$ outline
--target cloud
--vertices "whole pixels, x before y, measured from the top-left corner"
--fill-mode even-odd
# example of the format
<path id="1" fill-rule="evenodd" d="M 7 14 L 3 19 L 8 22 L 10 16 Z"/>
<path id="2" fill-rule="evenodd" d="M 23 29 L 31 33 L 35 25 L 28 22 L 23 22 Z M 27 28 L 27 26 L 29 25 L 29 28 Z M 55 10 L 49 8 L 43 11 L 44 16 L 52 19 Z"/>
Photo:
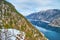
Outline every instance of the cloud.
<path id="1" fill-rule="evenodd" d="M 9 2 L 13 4 L 18 11 L 24 15 L 29 15 L 30 13 L 37 12 L 37 11 L 49 9 L 54 8 L 60 8 L 59 6 L 60 2 L 59 0 L 55 1 L 57 0 L 6 0 Z"/>
<path id="2" fill-rule="evenodd" d="M 35 0 L 36 3 L 44 5 L 48 4 L 52 2 L 51 0 Z"/>

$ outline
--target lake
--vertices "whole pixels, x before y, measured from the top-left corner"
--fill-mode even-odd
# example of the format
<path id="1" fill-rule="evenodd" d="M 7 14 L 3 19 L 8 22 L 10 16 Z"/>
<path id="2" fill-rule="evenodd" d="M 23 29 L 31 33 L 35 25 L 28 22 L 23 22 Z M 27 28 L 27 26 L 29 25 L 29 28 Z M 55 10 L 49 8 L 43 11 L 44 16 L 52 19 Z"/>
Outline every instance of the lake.
<path id="1" fill-rule="evenodd" d="M 60 28 L 59 27 L 55 27 L 48 25 L 49 23 L 44 22 L 40 21 L 36 21 L 28 20 L 40 31 L 50 40 L 60 40 Z"/>

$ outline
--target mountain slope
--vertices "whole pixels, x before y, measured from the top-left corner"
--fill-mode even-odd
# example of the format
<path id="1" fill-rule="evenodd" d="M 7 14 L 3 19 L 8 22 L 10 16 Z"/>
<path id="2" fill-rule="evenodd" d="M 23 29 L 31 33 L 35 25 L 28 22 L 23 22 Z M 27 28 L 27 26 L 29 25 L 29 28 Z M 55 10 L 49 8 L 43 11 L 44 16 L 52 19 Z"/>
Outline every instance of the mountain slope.
<path id="1" fill-rule="evenodd" d="M 25 34 L 25 40 L 48 40 L 42 35 L 43 34 L 39 32 L 36 28 L 32 26 L 32 24 L 27 21 L 27 19 L 18 12 L 16 10 L 14 6 L 8 2 L 7 2 L 4 0 L 0 0 L 0 29 L 10 29 L 10 28 L 19 30 L 25 32 L 26 36 Z M 34 35 L 35 35 L 35 36 L 34 37 Z"/>
<path id="2" fill-rule="evenodd" d="M 42 19 L 42 21 L 50 23 L 54 25 L 55 23 L 55 25 L 59 26 L 60 25 L 60 21 L 58 21 L 60 17 L 60 10 L 58 9 L 49 9 L 49 10 L 37 12 L 36 13 L 32 13 L 32 14 L 27 16 L 28 19 L 39 20 L 41 21 Z M 59 24 L 57 24 L 54 20 L 57 19 L 56 22 L 57 20 Z M 54 21 L 54 23 L 52 22 Z"/>
<path id="3" fill-rule="evenodd" d="M 55 27 L 60 27 L 60 17 L 59 17 L 55 19 L 48 25 L 57 26 Z"/>

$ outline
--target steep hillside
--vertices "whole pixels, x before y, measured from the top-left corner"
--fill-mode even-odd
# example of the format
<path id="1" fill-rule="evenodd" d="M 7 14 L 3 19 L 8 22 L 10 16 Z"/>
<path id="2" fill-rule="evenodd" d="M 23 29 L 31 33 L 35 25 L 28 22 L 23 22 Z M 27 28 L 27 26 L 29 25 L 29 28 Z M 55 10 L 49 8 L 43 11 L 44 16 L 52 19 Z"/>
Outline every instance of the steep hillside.
<path id="1" fill-rule="evenodd" d="M 60 21 L 58 21 L 59 24 L 56 23 L 54 20 L 56 20 L 56 21 L 59 20 L 59 17 L 60 17 L 60 10 L 59 9 L 50 9 L 45 11 L 40 11 L 40 12 L 37 12 L 27 16 L 28 19 L 33 19 L 33 20 L 40 20 L 40 21 L 44 21 L 44 22 L 51 23 L 51 24 L 60 25 Z M 53 21 L 55 22 L 53 23 Z M 56 20 L 57 19 L 57 20 Z"/>
<path id="2" fill-rule="evenodd" d="M 47 40 L 42 33 L 39 32 L 36 28 L 32 26 L 32 24 L 27 21 L 27 19 L 18 12 L 16 10 L 14 6 L 8 2 L 7 2 L 4 0 L 0 0 L 0 29 L 15 29 L 21 31 L 23 31 L 25 34 L 25 39 L 23 40 Z M 0 33 L 1 33 L 1 32 L 0 31 Z M 0 35 L 0 37 L 1 37 L 1 36 Z M 0 40 L 1 40 L 1 39 L 0 38 Z"/>

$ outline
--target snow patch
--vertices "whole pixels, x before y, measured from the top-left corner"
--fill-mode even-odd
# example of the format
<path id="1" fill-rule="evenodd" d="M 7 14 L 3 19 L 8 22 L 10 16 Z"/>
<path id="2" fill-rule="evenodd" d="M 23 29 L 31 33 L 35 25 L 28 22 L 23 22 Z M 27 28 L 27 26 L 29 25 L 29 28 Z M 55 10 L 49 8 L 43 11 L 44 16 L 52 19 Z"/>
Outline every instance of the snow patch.
<path id="1" fill-rule="evenodd" d="M 19 38 L 20 40 L 24 40 L 25 38 L 25 33 L 21 31 L 14 29 L 0 29 L 0 36 L 1 40 L 16 40 L 16 38 L 20 37 Z M 17 37 L 17 36 L 18 36 L 19 37 Z"/>

